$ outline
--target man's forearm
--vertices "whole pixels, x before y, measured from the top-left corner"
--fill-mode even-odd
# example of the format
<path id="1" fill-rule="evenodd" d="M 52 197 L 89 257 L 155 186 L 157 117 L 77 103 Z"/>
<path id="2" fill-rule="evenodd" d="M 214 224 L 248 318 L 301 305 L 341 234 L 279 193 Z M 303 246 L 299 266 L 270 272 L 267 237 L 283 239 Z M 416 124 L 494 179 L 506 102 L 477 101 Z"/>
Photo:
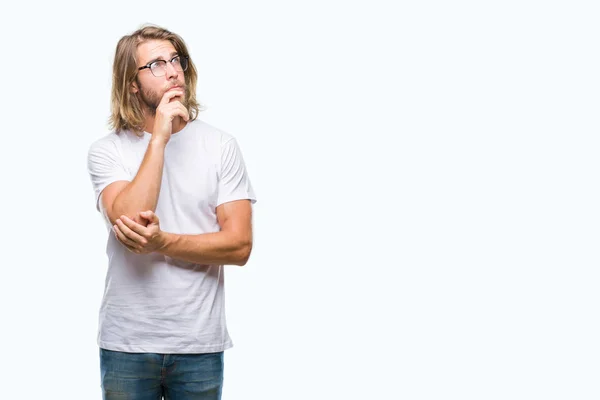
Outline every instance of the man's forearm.
<path id="1" fill-rule="evenodd" d="M 113 206 L 113 214 L 117 219 L 122 215 L 126 215 L 137 222 L 145 225 L 145 222 L 141 221 L 138 214 L 140 211 L 151 210 L 155 212 L 161 185 L 164 162 L 164 154 L 165 144 L 158 141 L 150 140 L 148 147 L 138 171 L 135 177 L 119 194 L 115 199 Z"/>
<path id="2" fill-rule="evenodd" d="M 176 259 L 199 264 L 218 265 L 237 265 L 241 266 L 245 265 L 250 255 L 252 247 L 252 239 L 248 237 L 242 237 L 234 232 L 226 232 L 223 231 L 219 232 L 194 235 L 183 235 L 163 232 L 164 240 L 162 247 L 157 252 Z"/>

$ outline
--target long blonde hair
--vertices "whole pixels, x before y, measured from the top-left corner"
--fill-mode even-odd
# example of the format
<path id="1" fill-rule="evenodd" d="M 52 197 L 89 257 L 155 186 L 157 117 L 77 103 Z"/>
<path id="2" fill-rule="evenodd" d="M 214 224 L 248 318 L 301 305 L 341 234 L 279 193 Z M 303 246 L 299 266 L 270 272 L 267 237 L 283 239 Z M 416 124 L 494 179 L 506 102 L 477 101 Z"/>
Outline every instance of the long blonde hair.
<path id="1" fill-rule="evenodd" d="M 136 56 L 138 46 L 142 43 L 149 40 L 169 40 L 180 55 L 190 56 L 184 41 L 180 36 L 165 29 L 154 25 L 146 25 L 129 35 L 123 36 L 117 44 L 113 65 L 111 100 L 111 115 L 109 119 L 110 128 L 118 132 L 129 129 L 139 135 L 144 131 L 145 120 L 142 105 L 137 95 L 131 91 L 132 84 L 136 79 L 138 68 Z M 188 67 L 184 74 L 186 86 L 186 98 L 184 102 L 187 106 L 191 121 L 196 119 L 201 108 L 196 98 L 197 71 L 190 57 Z"/>

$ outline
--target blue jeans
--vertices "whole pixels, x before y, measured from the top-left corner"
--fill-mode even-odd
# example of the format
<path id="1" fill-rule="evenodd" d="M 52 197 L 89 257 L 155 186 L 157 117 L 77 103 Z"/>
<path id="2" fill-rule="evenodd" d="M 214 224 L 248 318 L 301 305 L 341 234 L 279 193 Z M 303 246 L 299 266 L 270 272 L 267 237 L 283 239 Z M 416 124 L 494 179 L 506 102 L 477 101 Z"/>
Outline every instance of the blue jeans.
<path id="1" fill-rule="evenodd" d="M 199 354 L 166 354 L 144 353 L 130 353 L 106 350 L 101 348 L 100 353 L 101 386 L 104 400 L 159 400 L 163 398 L 167 400 L 189 400 L 195 399 L 210 400 L 220 400 L 222 391 L 224 356 L 223 352 Z"/>

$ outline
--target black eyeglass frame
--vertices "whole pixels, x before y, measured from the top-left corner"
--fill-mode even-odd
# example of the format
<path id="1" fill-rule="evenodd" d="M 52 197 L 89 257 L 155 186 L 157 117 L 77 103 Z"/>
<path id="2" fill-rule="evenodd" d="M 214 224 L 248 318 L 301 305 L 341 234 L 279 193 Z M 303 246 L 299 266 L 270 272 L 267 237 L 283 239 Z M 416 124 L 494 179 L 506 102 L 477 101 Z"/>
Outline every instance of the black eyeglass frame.
<path id="1" fill-rule="evenodd" d="M 185 55 L 176 55 L 168 61 L 164 60 L 154 60 L 143 66 L 138 68 L 138 71 L 140 71 L 147 68 L 150 69 L 153 74 L 154 76 L 154 74 L 151 68 L 153 64 L 161 62 L 165 63 L 163 68 L 166 73 L 166 63 L 168 62 L 172 64 L 174 60 L 178 58 L 187 60 L 186 61 L 185 65 L 187 66 L 184 68 L 182 66 L 182 71 L 185 71 L 189 65 L 189 56 Z M 181 66 L 181 62 L 180 60 L 180 64 Z"/>

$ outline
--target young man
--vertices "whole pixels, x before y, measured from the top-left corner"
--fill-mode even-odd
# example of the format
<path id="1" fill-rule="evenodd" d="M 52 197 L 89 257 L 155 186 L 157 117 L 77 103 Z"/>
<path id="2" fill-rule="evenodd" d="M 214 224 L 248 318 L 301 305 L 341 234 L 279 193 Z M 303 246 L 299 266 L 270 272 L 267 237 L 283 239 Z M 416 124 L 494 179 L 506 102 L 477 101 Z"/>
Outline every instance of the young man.
<path id="1" fill-rule="evenodd" d="M 99 319 L 98 344 L 100 348 L 101 385 L 104 399 L 130 398 L 134 399 L 220 399 L 223 380 L 223 351 L 233 346 L 226 325 L 224 302 L 224 265 L 244 265 L 248 260 L 252 247 L 252 205 L 256 200 L 240 149 L 234 137 L 197 119 L 199 105 L 196 99 L 196 69 L 181 37 L 160 27 L 146 26 L 122 38 L 117 45 L 113 68 L 111 132 L 91 145 L 88 154 L 88 169 L 96 198 L 96 208 L 104 215 L 109 232 L 107 245 L 108 267 Z"/>

